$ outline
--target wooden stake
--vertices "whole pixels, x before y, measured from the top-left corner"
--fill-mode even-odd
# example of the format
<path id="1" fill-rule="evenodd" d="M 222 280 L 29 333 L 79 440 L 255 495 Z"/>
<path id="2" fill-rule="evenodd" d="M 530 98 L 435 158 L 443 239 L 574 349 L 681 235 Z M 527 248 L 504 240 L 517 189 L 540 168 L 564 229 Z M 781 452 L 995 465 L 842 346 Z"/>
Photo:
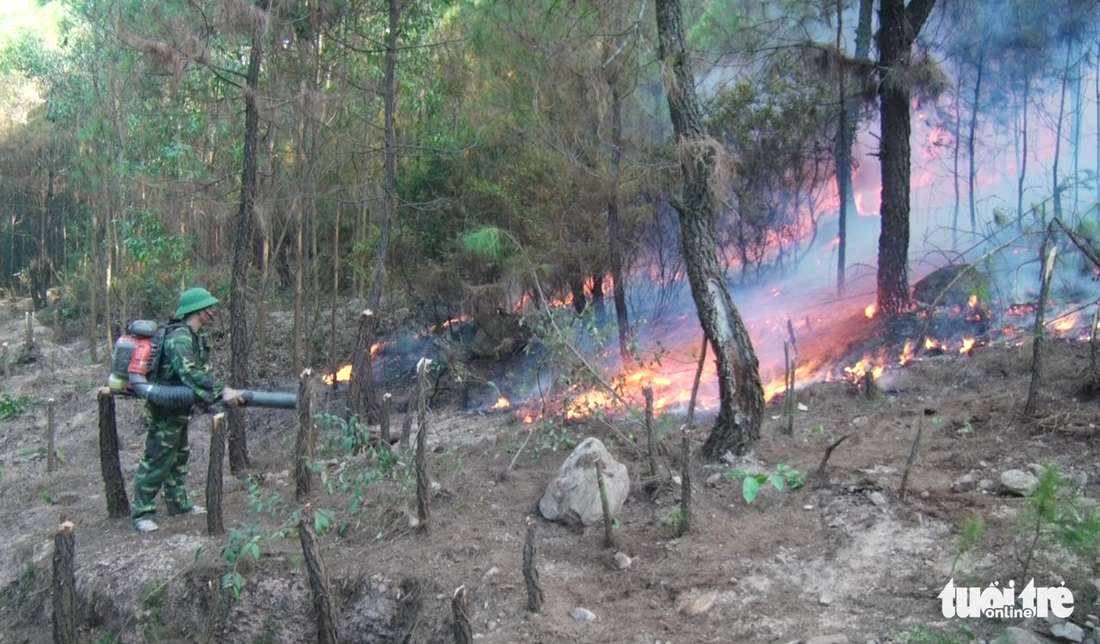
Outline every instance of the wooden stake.
<path id="1" fill-rule="evenodd" d="M 302 501 L 308 497 L 311 491 L 311 466 L 313 458 L 313 403 L 310 386 L 311 370 L 307 368 L 300 375 L 298 401 L 298 428 L 296 436 L 294 458 L 295 492 L 297 501 Z"/>
<path id="2" fill-rule="evenodd" d="M 0 345 L 2 352 L 3 370 L 5 379 L 10 379 L 11 376 L 9 343 L 5 342 Z"/>
<path id="3" fill-rule="evenodd" d="M 120 465 L 114 395 L 108 387 L 102 387 L 97 391 L 100 459 L 102 476 L 104 483 L 109 518 L 127 518 L 130 514 L 130 507 Z"/>
<path id="4" fill-rule="evenodd" d="M 403 452 L 408 452 L 410 447 L 412 431 L 413 418 L 413 414 L 407 413 L 403 420 L 401 433 L 399 441 L 399 450 Z"/>
<path id="5" fill-rule="evenodd" d="M 905 498 L 909 476 L 918 454 L 921 442 L 923 423 L 923 413 L 918 419 L 918 428 L 903 474 L 899 490 L 899 498 Z"/>
<path id="6" fill-rule="evenodd" d="M 431 359 L 423 358 L 417 364 L 418 398 L 418 405 L 417 412 L 418 420 L 415 462 L 418 516 L 419 522 L 417 528 L 419 533 L 426 533 L 428 529 L 429 512 L 428 497 L 430 483 L 426 471 L 425 459 L 427 426 L 426 417 L 426 408 L 429 390 L 428 371 L 432 363 Z"/>
<path id="7" fill-rule="evenodd" d="M 299 522 L 300 541 L 309 578 L 312 602 L 317 617 L 318 639 L 319 644 L 336 644 L 338 640 L 333 607 L 325 565 L 317 544 L 317 538 L 314 525 L 314 511 L 308 503 L 303 510 Z"/>
<path id="8" fill-rule="evenodd" d="M 206 492 L 207 516 L 207 534 L 213 536 L 219 536 L 225 534 L 222 503 L 223 495 L 223 469 L 226 447 L 226 416 L 223 412 L 212 415 L 211 424 L 211 440 L 209 452 Z"/>
<path id="9" fill-rule="evenodd" d="M 33 314 L 30 312 L 25 312 L 25 343 L 28 354 L 34 345 L 33 320 Z"/>
<path id="10" fill-rule="evenodd" d="M 1036 309 L 1036 316 L 1033 334 L 1033 346 L 1031 372 L 1031 380 L 1024 413 L 1030 416 L 1034 416 L 1037 410 L 1038 392 L 1041 380 L 1042 358 L 1042 346 L 1045 333 L 1045 307 L 1058 248 L 1050 243 L 1049 233 L 1043 247 L 1051 246 L 1046 254 L 1041 281 L 1039 299 Z"/>
<path id="11" fill-rule="evenodd" d="M 473 644 L 473 638 L 469 615 L 470 602 L 469 593 L 465 585 L 458 587 L 454 593 L 452 599 L 453 636 L 455 644 Z"/>
<path id="12" fill-rule="evenodd" d="M 383 394 L 381 401 L 380 416 L 379 420 L 380 430 L 380 439 L 388 445 L 391 443 L 390 436 L 390 424 L 392 405 L 392 394 L 388 392 Z"/>
<path id="13" fill-rule="evenodd" d="M 613 518 L 610 511 L 608 498 L 603 474 L 601 461 L 597 457 L 593 461 L 604 522 L 605 534 L 605 542 L 604 544 L 606 548 L 614 548 L 615 544 L 613 530 Z"/>
<path id="14" fill-rule="evenodd" d="M 47 402 L 47 472 L 50 473 L 56 470 L 57 466 L 55 452 L 55 399 L 49 398 Z"/>
<path id="15" fill-rule="evenodd" d="M 74 525 L 66 520 L 60 526 L 55 536 L 52 566 L 52 614 L 53 644 L 77 644 L 75 605 L 75 579 L 74 575 L 75 543 Z"/>
<path id="16" fill-rule="evenodd" d="M 793 435 L 794 411 L 794 397 L 793 382 L 794 378 L 793 369 L 793 363 L 790 350 L 790 342 L 784 341 L 785 371 L 785 387 L 784 408 L 787 421 L 785 431 L 786 435 Z"/>
<path id="17" fill-rule="evenodd" d="M 530 517 L 526 517 L 527 526 L 526 537 L 523 550 L 523 564 L 522 569 L 526 587 L 528 600 L 527 608 L 530 613 L 539 613 L 544 601 L 543 594 L 538 582 L 538 572 L 535 562 L 536 551 L 535 542 L 535 521 Z"/>
<path id="18" fill-rule="evenodd" d="M 685 424 L 681 431 L 681 491 L 680 520 L 677 526 L 677 536 L 682 536 L 690 532 L 692 519 L 691 498 L 691 449 L 690 445 L 691 431 L 689 425 Z"/>
<path id="19" fill-rule="evenodd" d="M 656 437 L 653 422 L 653 392 L 651 386 L 645 386 L 642 391 L 645 401 L 645 427 L 648 445 L 648 457 L 651 475 L 652 477 L 656 478 L 658 471 L 656 455 Z"/>

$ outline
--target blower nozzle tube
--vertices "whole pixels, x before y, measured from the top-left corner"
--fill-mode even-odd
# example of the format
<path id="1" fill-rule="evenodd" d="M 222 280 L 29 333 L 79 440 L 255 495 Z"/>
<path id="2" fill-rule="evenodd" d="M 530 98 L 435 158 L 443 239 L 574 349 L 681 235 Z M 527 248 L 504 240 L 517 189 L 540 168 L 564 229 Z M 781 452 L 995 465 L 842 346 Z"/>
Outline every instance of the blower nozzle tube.
<path id="1" fill-rule="evenodd" d="M 134 395 L 166 409 L 181 410 L 187 409 L 202 400 L 186 385 L 167 385 L 150 383 L 145 377 L 139 374 L 131 373 L 129 379 Z M 297 395 L 293 393 L 273 392 L 254 390 L 242 390 L 241 395 L 244 401 L 244 406 L 286 409 L 296 409 Z"/>

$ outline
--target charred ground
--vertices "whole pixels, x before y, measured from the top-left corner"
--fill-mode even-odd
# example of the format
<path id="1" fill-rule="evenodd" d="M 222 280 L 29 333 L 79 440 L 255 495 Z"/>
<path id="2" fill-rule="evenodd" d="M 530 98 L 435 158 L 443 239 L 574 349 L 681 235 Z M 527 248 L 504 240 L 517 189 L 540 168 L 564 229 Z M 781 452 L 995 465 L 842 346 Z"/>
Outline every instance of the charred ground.
<path id="1" fill-rule="evenodd" d="M 333 526 L 320 540 L 335 596 L 342 642 L 450 642 L 450 598 L 462 584 L 473 594 L 473 631 L 482 642 L 782 642 L 842 632 L 852 642 L 930 641 L 934 633 L 965 642 L 964 627 L 986 639 L 1011 624 L 995 620 L 953 621 L 942 617 L 936 596 L 949 578 L 973 586 L 1019 578 L 1028 542 L 1024 529 L 1028 500 L 997 493 L 999 473 L 1036 464 L 1055 465 L 1090 498 L 1100 497 L 1100 407 L 1081 393 L 1090 368 L 1087 342 L 1047 340 L 1038 416 L 1021 415 L 1030 380 L 1031 344 L 991 340 L 968 356 L 927 356 L 879 377 L 876 396 L 867 397 L 848 380 L 811 384 L 799 390 L 794 435 L 782 435 L 781 399 L 772 400 L 754 460 L 736 465 L 773 473 L 778 463 L 812 472 L 831 442 L 848 435 L 829 460 L 824 476 L 786 493 L 765 488 L 752 506 L 742 500 L 740 481 L 720 476 L 735 466 L 697 463 L 693 472 L 694 528 L 686 537 L 674 538 L 669 520 L 679 503 L 680 489 L 671 482 L 648 494 L 639 483 L 649 475 L 642 428 L 635 420 L 547 420 L 530 426 L 510 412 L 469 413 L 457 398 L 441 397 L 430 415 L 430 474 L 435 482 L 428 532 L 421 535 L 411 524 L 417 512 L 407 469 L 318 444 L 321 468 L 311 501 L 314 508 L 332 511 Z M 0 629 L 5 643 L 49 641 L 51 543 L 61 513 L 76 523 L 77 580 L 83 641 L 238 642 L 304 642 L 316 637 L 298 539 L 278 533 L 297 509 L 290 475 L 295 414 L 269 410 L 249 410 L 250 477 L 228 478 L 224 506 L 229 537 L 207 538 L 201 517 L 167 519 L 159 532 L 139 536 L 125 520 L 107 520 L 98 460 L 95 395 L 105 376 L 103 366 L 89 364 L 85 341 L 56 342 L 50 328 L 38 326 L 33 358 L 16 364 L 2 390 L 9 414 L 0 423 L 0 521 L 7 537 L 0 546 Z M 628 569 L 616 570 L 599 526 L 582 530 L 536 520 L 538 568 L 546 602 L 540 615 L 529 615 L 520 567 L 526 518 L 537 517 L 537 501 L 571 447 L 587 436 L 598 436 L 627 467 L 636 483 L 615 530 L 617 549 L 632 558 Z M 1097 558 L 1071 560 L 1045 547 L 1027 575 L 1040 583 L 1066 582 L 1075 592 L 1078 622 L 1096 611 Z M 123 472 L 130 482 L 141 454 L 145 424 L 136 401 L 117 402 Z M 202 497 L 209 443 L 209 417 L 192 422 L 190 488 Z M 3 302 L 0 337 L 19 356 L 26 303 Z M 55 399 L 60 469 L 45 473 L 46 399 Z M 285 360 L 270 354 L 258 370 L 264 388 L 293 389 L 297 382 L 281 375 Z M 662 419 L 662 467 L 677 472 L 676 419 Z M 919 425 L 924 435 L 904 500 L 897 491 Z M 255 538 L 261 557 L 228 563 L 223 551 Z M 960 549 L 962 530 L 977 516 L 983 527 L 974 546 Z M 228 571 L 244 579 L 239 600 L 219 590 Z M 576 606 L 592 611 L 595 621 L 578 621 L 569 615 Z M 341 485 L 364 471 L 378 480 Z M 335 414 L 344 404 L 335 393 L 325 402 Z"/>

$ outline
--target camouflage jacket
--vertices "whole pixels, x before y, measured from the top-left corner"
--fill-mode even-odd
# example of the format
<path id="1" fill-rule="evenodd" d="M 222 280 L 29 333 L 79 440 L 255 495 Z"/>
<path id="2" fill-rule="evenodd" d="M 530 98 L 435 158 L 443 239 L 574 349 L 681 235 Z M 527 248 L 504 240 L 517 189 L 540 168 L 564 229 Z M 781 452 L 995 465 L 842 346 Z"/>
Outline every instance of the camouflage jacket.
<path id="1" fill-rule="evenodd" d="M 213 370 L 209 362 L 211 350 L 205 336 L 194 332 L 187 324 L 181 324 L 170 330 L 166 337 L 159 370 L 159 382 L 167 384 L 183 384 L 189 387 L 206 403 L 212 403 L 221 397 L 224 386 L 214 375 Z"/>

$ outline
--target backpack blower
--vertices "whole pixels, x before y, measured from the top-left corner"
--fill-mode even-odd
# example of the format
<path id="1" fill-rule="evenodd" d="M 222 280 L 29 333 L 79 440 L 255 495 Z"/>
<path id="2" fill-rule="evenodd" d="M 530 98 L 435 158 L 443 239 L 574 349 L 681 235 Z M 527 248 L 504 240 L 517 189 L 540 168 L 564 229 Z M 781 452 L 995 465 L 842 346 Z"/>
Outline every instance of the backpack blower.
<path id="1" fill-rule="evenodd" d="M 114 394 L 140 398 L 167 409 L 182 410 L 202 401 L 189 386 L 181 384 L 160 384 L 154 380 L 159 371 L 163 344 L 170 328 L 150 320 L 133 320 L 128 326 L 127 334 L 121 335 L 115 344 L 110 363 L 111 370 L 108 376 L 108 386 Z M 296 409 L 297 396 L 293 393 L 242 390 L 241 395 L 245 406 L 286 409 Z M 223 405 L 216 403 L 212 406 L 220 410 Z M 148 379 L 151 374 L 154 381 Z"/>

